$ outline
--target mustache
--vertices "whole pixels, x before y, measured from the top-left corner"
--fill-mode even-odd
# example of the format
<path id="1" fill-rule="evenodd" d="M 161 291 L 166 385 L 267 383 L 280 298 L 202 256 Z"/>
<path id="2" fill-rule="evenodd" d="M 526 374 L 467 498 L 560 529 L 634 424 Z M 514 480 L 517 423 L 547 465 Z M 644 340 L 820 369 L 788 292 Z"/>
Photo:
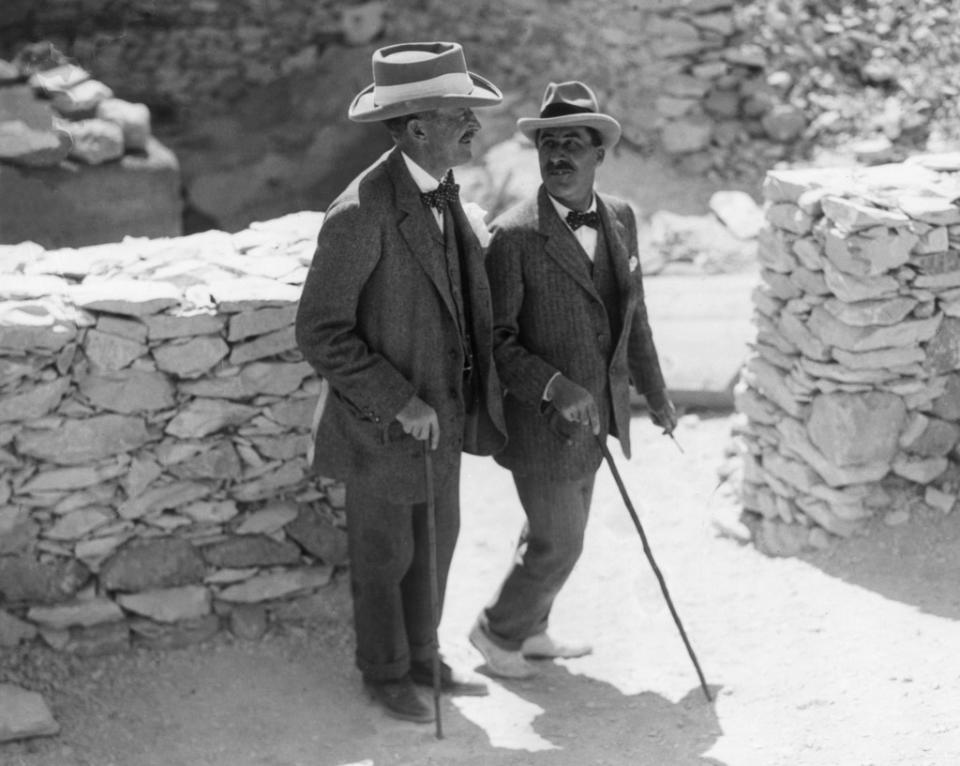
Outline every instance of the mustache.
<path id="1" fill-rule="evenodd" d="M 562 160 L 557 161 L 552 161 L 547 163 L 546 169 L 548 172 L 553 171 L 560 171 L 564 170 L 569 171 L 574 171 L 575 169 L 571 164 Z"/>

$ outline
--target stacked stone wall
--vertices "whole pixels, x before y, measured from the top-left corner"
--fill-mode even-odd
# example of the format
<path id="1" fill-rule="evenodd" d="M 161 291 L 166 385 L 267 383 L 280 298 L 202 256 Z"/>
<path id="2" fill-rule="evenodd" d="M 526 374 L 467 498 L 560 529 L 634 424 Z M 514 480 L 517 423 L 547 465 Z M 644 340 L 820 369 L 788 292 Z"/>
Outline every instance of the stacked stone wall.
<path id="1" fill-rule="evenodd" d="M 786 153 L 786 146 L 800 138 L 806 124 L 801 111 L 789 103 L 790 76 L 768 79 L 767 56 L 751 41 L 756 14 L 730 0 L 575 0 L 571 2 L 465 3 L 430 0 L 414 3 L 374 1 L 361 3 L 247 0 L 170 0 L 161 4 L 139 0 L 39 0 L 16 12 L 0 30 L 0 56 L 13 54 L 17 41 L 49 39 L 125 97 L 148 104 L 160 120 L 226 109 L 250 92 L 315 68 L 333 54 L 350 65 L 331 68 L 334 94 L 349 80 L 353 93 L 370 80 L 369 55 L 347 59 L 340 51 L 349 46 L 373 47 L 403 40 L 453 39 L 464 43 L 470 67 L 493 80 L 508 94 L 506 135 L 488 136 L 500 141 L 512 132 L 515 118 L 535 113 L 544 87 L 549 80 L 584 79 L 596 89 L 604 105 L 624 123 L 626 140 L 643 151 L 664 151 L 691 173 L 752 177 Z"/>
<path id="2" fill-rule="evenodd" d="M 753 294 L 757 329 L 755 353 L 745 366 L 735 393 L 736 407 L 745 418 L 738 432 L 744 451 L 742 505 L 760 524 L 760 542 L 771 552 L 795 552 L 807 545 L 827 545 L 830 535 L 848 537 L 866 529 L 874 517 L 895 525 L 928 508 L 944 514 L 954 509 L 960 483 L 960 155 L 926 155 L 904 163 L 867 169 L 771 171 L 763 184 L 768 225 L 760 237 L 761 282 Z"/>
<path id="3" fill-rule="evenodd" d="M 124 243 L 48 251 L 31 243 L 0 248 L 0 605 L 0 644 L 14 644 L 39 632 L 51 645 L 82 653 L 108 652 L 138 641 L 154 645 L 174 645 L 205 638 L 228 622 L 240 634 L 253 636 L 329 582 L 333 568 L 345 562 L 345 537 L 341 529 L 342 487 L 310 477 L 306 456 L 319 383 L 295 346 L 293 324 L 297 300 L 322 216 L 303 212 L 231 234 L 215 231 L 174 239 L 127 239 Z"/>

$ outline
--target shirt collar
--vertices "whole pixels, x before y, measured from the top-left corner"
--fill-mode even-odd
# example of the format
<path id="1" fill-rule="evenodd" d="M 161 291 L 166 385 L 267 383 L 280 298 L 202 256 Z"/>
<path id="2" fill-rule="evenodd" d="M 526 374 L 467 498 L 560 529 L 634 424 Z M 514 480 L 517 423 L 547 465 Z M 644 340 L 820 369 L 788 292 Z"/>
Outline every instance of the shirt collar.
<path id="1" fill-rule="evenodd" d="M 565 220 L 568 213 L 572 210 L 564 205 L 551 195 L 547 195 L 561 219 Z M 585 212 L 594 212 L 597 208 L 597 200 L 596 195 L 594 192 L 590 205 Z"/>
<path id="2" fill-rule="evenodd" d="M 418 164 L 405 153 L 401 150 L 401 154 L 414 181 L 421 192 L 427 192 L 435 190 L 439 185 L 440 182 Z"/>

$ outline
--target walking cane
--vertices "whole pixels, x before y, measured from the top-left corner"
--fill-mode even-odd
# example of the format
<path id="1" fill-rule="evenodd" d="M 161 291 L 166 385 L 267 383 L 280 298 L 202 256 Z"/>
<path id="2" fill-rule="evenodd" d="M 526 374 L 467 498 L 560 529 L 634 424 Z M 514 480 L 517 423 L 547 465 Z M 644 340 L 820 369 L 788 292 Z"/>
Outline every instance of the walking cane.
<path id="1" fill-rule="evenodd" d="M 707 685 L 705 678 L 668 591 L 664 578 L 655 561 L 647 538 L 637 514 L 628 495 L 624 484 L 602 436 L 596 436 L 597 441 L 613 476 L 633 522 L 640 536 L 644 552 L 653 570 L 675 623 L 699 678 L 700 684 L 708 702 L 712 702 L 712 698 Z"/>
<path id="2" fill-rule="evenodd" d="M 432 648 L 432 681 L 436 728 L 436 739 L 443 739 L 440 699 L 440 664 L 438 630 L 439 620 L 439 595 L 436 533 L 434 479 L 429 440 L 424 440 L 424 457 L 427 501 L 426 502 L 429 560 L 430 596 L 431 617 L 433 625 Z"/>

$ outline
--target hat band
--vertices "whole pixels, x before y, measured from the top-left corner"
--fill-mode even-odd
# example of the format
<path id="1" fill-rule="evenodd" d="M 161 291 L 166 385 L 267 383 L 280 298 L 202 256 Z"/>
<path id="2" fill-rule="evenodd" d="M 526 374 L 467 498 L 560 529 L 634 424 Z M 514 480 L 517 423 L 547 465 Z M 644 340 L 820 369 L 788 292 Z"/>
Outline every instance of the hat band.
<path id="1" fill-rule="evenodd" d="M 543 108 L 540 114 L 540 119 L 545 119 L 576 114 L 596 114 L 595 110 L 566 103 L 552 103 Z"/>
<path id="2" fill-rule="evenodd" d="M 474 84 L 467 72 L 453 72 L 422 80 L 394 85 L 374 85 L 374 103 L 378 106 L 383 106 L 415 99 L 455 95 L 468 95 L 474 90 Z"/>

